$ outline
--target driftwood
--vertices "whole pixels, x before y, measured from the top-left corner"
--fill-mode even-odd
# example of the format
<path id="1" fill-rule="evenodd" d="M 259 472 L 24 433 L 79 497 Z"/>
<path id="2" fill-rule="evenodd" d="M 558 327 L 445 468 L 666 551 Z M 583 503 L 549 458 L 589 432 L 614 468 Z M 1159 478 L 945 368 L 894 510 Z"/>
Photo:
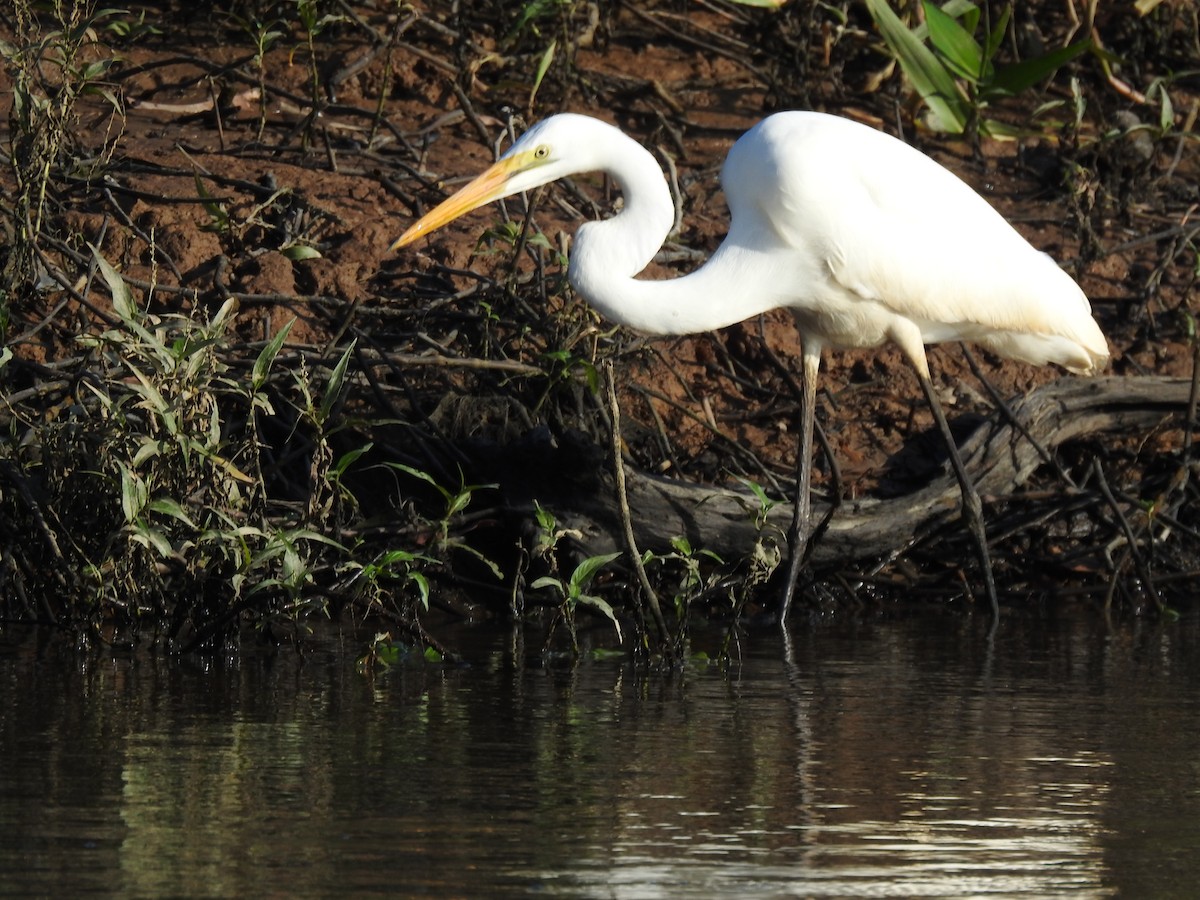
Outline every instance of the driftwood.
<path id="1" fill-rule="evenodd" d="M 1011 406 L 1016 419 L 1047 452 L 1073 439 L 1107 433 L 1131 433 L 1156 427 L 1168 420 L 1182 420 L 1188 411 L 1191 382 L 1185 379 L 1108 377 L 1088 379 L 1066 378 L 1037 389 Z M 535 500 L 555 513 L 559 526 L 579 530 L 582 551 L 589 555 L 623 548 L 616 493 L 600 450 L 550 448 L 545 434 L 541 443 L 492 456 L 510 510 L 522 515 L 531 511 Z M 691 484 L 627 469 L 627 490 L 636 539 L 641 549 L 667 549 L 672 538 L 684 535 L 694 547 L 710 549 L 729 560 L 751 551 L 758 536 L 753 519 L 759 503 L 747 492 L 727 487 Z M 960 489 L 949 472 L 913 493 L 897 498 L 847 500 L 836 509 L 826 531 L 812 550 L 811 562 L 817 566 L 840 565 L 884 558 L 906 548 L 918 534 L 959 516 Z M 983 496 L 1004 496 L 1018 489 L 1043 462 L 1037 448 L 998 412 L 981 424 L 960 449 L 968 472 Z M 780 502 L 769 514 L 769 527 L 784 535 L 792 515 L 792 503 Z M 821 521 L 829 507 L 814 501 L 814 520 Z M 513 465 L 525 474 L 512 479 Z"/>

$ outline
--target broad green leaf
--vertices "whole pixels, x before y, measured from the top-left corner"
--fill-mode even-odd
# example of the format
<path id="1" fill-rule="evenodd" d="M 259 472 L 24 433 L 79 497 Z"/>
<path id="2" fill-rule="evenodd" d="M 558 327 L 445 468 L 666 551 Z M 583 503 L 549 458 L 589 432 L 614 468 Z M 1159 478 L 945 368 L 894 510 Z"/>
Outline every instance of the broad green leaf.
<path id="1" fill-rule="evenodd" d="M 901 22 L 885 0 L 866 0 L 866 4 L 884 39 L 896 57 L 905 73 L 930 109 L 938 128 L 953 133 L 963 133 L 969 117 L 964 107 L 964 101 L 952 76 L 927 46 Z"/>
<path id="2" fill-rule="evenodd" d="M 170 542 L 162 532 L 140 521 L 131 532 L 131 538 L 137 542 L 153 550 L 162 558 L 167 558 L 174 555 L 174 549 Z"/>
<path id="3" fill-rule="evenodd" d="M 931 42 L 940 53 L 947 64 L 956 74 L 972 83 L 978 82 L 983 75 L 983 51 L 972 35 L 961 26 L 957 21 L 928 0 L 924 0 L 923 5 Z"/>
<path id="4" fill-rule="evenodd" d="M 552 576 L 541 576 L 531 583 L 530 588 L 533 589 L 554 588 L 560 595 L 564 593 L 562 583 L 559 579 Z"/>
<path id="5" fill-rule="evenodd" d="M 167 498 L 157 498 L 149 501 L 146 509 L 174 518 L 193 529 L 197 527 L 195 523 L 177 501 Z"/>
<path id="6" fill-rule="evenodd" d="M 139 468 L 147 460 L 157 456 L 161 453 L 163 447 L 162 442 L 148 438 L 142 438 L 141 443 L 131 463 L 134 468 Z"/>
<path id="7" fill-rule="evenodd" d="M 589 584 L 599 570 L 604 566 L 621 556 L 621 552 L 608 553 L 590 557 L 584 560 L 577 566 L 570 579 L 570 586 L 581 590 L 585 585 Z"/>

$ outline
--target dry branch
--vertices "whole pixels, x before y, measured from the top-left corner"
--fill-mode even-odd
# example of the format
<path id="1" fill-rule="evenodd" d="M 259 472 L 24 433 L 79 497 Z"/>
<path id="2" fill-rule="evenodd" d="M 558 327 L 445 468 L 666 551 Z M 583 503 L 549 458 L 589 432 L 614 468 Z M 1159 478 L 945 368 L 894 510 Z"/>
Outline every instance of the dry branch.
<path id="1" fill-rule="evenodd" d="M 1187 379 L 1115 378 L 1068 379 L 1045 385 L 1012 405 L 1015 417 L 1034 440 L 1049 450 L 1081 437 L 1144 431 L 1186 415 L 1191 384 Z M 638 546 L 655 550 L 667 548 L 672 537 L 685 535 L 693 546 L 709 549 L 728 559 L 749 553 L 757 537 L 753 522 L 757 503 L 749 493 L 721 486 L 696 485 L 657 477 L 631 469 L 627 471 L 627 492 Z M 515 512 L 532 511 L 534 499 L 553 510 L 561 525 L 581 531 L 583 553 L 596 554 L 623 546 L 615 490 L 600 465 L 581 464 L 577 451 L 546 450 L 531 452 L 528 445 L 491 461 L 525 470 L 524 477 L 506 478 L 503 472 L 493 472 L 505 487 L 507 505 Z M 946 473 L 915 493 L 896 498 L 843 501 L 811 556 L 813 565 L 828 566 L 875 560 L 905 549 L 919 533 L 959 515 L 960 489 L 952 475 Z M 960 449 L 968 472 L 984 497 L 1014 493 L 1042 463 L 1036 448 L 1013 424 L 988 419 Z M 780 503 L 770 512 L 770 525 L 784 535 L 793 510 L 790 503 Z M 819 521 L 826 511 L 822 504 L 814 502 L 814 514 Z"/>

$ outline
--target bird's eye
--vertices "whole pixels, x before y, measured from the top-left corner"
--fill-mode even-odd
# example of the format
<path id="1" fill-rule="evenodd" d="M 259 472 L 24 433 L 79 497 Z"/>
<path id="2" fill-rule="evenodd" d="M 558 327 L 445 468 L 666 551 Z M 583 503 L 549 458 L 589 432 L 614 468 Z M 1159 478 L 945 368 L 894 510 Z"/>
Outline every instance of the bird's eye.
<path id="1" fill-rule="evenodd" d="M 540 160 L 548 158 L 550 154 L 550 149 L 548 145 L 539 145 L 534 151 L 534 157 Z"/>

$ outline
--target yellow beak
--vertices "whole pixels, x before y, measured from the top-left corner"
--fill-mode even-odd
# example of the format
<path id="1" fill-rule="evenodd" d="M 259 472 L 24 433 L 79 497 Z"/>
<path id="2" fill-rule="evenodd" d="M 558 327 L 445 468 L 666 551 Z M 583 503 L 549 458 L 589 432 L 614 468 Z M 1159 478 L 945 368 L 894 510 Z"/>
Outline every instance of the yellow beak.
<path id="1" fill-rule="evenodd" d="M 527 153 L 500 160 L 456 193 L 430 211 L 410 227 L 390 246 L 389 251 L 394 251 L 411 243 L 420 237 L 431 232 L 470 211 L 513 193 L 507 186 L 511 177 L 528 166 Z"/>

